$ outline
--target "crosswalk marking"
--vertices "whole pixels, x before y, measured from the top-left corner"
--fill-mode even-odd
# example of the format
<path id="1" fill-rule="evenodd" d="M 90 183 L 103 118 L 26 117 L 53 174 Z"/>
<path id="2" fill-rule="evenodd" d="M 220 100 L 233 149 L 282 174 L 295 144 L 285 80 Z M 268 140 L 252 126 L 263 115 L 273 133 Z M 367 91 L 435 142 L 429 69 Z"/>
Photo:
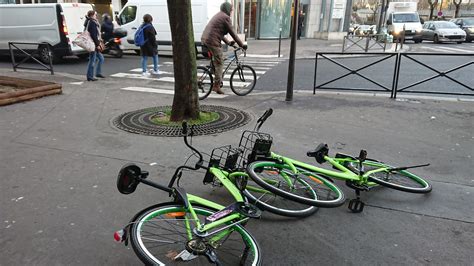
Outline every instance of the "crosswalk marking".
<path id="1" fill-rule="evenodd" d="M 170 90 L 171 89 L 162 89 L 143 87 L 126 87 L 120 89 L 130 91 L 145 92 L 149 92 L 154 93 L 165 94 L 174 95 L 174 89 Z M 225 95 L 221 95 L 213 93 L 208 96 L 208 98 L 224 98 L 228 96 L 229 95 L 223 94 Z"/>
<path id="2" fill-rule="evenodd" d="M 174 85 L 175 81 L 174 76 L 173 62 L 165 62 L 161 61 L 159 65 L 159 74 L 155 75 L 143 76 L 141 73 L 143 68 L 135 68 L 131 69 L 126 72 L 121 72 L 110 75 L 111 77 L 120 78 L 138 79 L 146 81 L 156 81 L 156 87 L 153 83 L 154 88 L 142 87 L 130 87 L 122 88 L 122 90 L 140 92 L 152 93 L 173 94 L 174 92 Z M 242 57 L 242 63 L 251 66 L 255 71 L 257 80 L 268 71 L 285 61 L 285 59 L 276 58 L 254 57 Z M 229 94 L 232 94 L 230 90 L 230 78 L 235 68 L 235 65 L 229 68 L 227 72 L 223 76 L 223 90 L 229 92 L 224 95 L 218 95 L 213 93 L 208 97 L 213 98 L 221 98 L 225 97 Z M 248 82 L 236 81 L 232 83 L 235 86 L 241 87 L 251 84 Z M 209 66 L 209 60 L 198 60 L 196 64 L 203 66 Z M 229 61 L 224 62 L 224 67 L 226 67 Z M 147 66 L 151 69 L 154 66 L 151 64 Z"/>
<path id="3" fill-rule="evenodd" d="M 421 46 L 422 49 L 433 50 L 438 52 L 451 53 L 474 53 L 474 51 L 472 51 L 464 49 L 455 48 L 444 46 L 436 46 L 432 47 L 428 46 Z"/>

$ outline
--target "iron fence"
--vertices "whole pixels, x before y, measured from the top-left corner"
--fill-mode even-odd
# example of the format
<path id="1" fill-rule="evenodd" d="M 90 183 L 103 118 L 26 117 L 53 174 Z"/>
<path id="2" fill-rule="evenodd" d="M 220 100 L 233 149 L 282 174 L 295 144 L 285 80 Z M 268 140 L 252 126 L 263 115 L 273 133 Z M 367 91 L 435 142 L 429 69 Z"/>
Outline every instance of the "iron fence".
<path id="1" fill-rule="evenodd" d="M 316 53 L 315 62 L 313 94 L 318 90 L 344 90 L 378 92 L 390 92 L 390 98 L 396 98 L 398 93 L 438 94 L 464 96 L 474 96 L 474 91 L 471 73 L 474 73 L 474 54 L 413 53 L 343 53 L 332 52 L 328 53 Z M 438 70 L 442 67 L 447 67 L 446 58 L 452 56 L 464 58 L 466 62 L 461 63 L 456 59 L 456 66 L 449 66 L 447 70 Z M 317 62 L 325 60 L 333 66 L 337 66 L 346 73 L 334 76 L 334 72 L 329 69 L 328 64 L 322 64 Z M 355 79 L 349 80 L 351 76 L 361 78 L 370 84 L 363 87 L 357 87 Z M 419 86 L 436 79 L 443 79 L 443 81 L 439 81 L 433 86 Z M 356 66 L 349 66 L 344 62 L 348 60 L 358 60 Z M 340 86 L 342 85 L 331 86 L 344 79 L 349 86 Z M 387 65 L 384 72 L 381 67 L 377 68 L 372 67 L 383 63 Z M 461 88 L 462 91 L 453 89 L 452 83 Z M 384 79 L 385 83 L 383 85 L 380 79 Z M 371 58 L 371 62 L 362 62 L 368 60 Z M 319 73 L 324 69 L 326 73 Z M 430 75 L 424 78 L 423 74 Z M 431 71 L 435 74 L 426 73 Z M 333 76 L 327 80 L 329 75 Z M 321 81 L 324 77 L 326 80 Z"/>
<path id="2" fill-rule="evenodd" d="M 19 69 L 43 70 L 50 71 L 51 75 L 54 75 L 52 60 L 52 53 L 50 47 L 47 43 L 43 43 L 21 42 L 9 42 L 9 49 L 11 57 L 13 69 L 15 72 Z M 42 46 L 47 47 L 49 58 L 49 64 L 47 65 L 40 61 L 35 56 L 39 55 L 39 49 L 36 48 Z M 31 59 L 43 67 L 39 68 L 20 66 L 24 63 Z M 15 53 L 16 49 L 20 52 L 19 55 L 26 56 L 21 61 L 17 63 Z M 20 47 L 20 45 L 25 46 L 34 46 L 34 49 L 24 49 Z"/>

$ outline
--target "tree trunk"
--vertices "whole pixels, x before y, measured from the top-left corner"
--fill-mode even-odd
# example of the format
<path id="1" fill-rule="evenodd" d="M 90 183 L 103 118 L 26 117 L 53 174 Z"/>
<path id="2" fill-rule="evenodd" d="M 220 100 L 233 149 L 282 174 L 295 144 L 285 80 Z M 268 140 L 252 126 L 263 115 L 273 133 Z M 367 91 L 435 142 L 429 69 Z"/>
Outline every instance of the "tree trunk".
<path id="1" fill-rule="evenodd" d="M 453 0 L 453 2 L 455 6 L 455 13 L 454 18 L 458 18 L 459 16 L 460 6 L 462 2 L 462 0 L 456 1 L 457 0 Z"/>
<path id="2" fill-rule="evenodd" d="M 172 37 L 173 59 L 174 68 L 175 90 L 170 121 L 179 121 L 199 118 L 199 105 L 196 75 L 197 77 L 196 55 L 193 30 L 192 19 L 191 0 L 167 0 L 169 19 Z M 160 18 L 155 19 L 160 20 Z"/>
<path id="3" fill-rule="evenodd" d="M 437 6 L 438 4 L 438 0 L 427 0 L 429 4 L 430 8 L 430 13 L 429 20 L 432 20 L 434 10 Z"/>

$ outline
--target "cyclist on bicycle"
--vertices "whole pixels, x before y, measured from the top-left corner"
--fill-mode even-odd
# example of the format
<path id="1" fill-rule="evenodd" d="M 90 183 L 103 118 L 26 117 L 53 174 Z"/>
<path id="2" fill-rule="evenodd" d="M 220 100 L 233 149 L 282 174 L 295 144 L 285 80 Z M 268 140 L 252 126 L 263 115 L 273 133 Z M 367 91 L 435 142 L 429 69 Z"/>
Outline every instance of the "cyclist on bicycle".
<path id="1" fill-rule="evenodd" d="M 245 50 L 247 49 L 247 45 L 242 42 L 232 27 L 230 15 L 233 10 L 232 4 L 225 2 L 220 6 L 220 12 L 215 15 L 209 22 L 202 35 L 201 42 L 206 46 L 213 55 L 212 59 L 215 69 L 215 78 L 212 90 L 220 94 L 224 94 L 220 88 L 221 80 L 222 80 L 223 64 L 224 59 L 222 50 L 221 41 L 232 46 L 236 43 Z M 227 40 L 224 36 L 229 33 L 236 42 Z"/>

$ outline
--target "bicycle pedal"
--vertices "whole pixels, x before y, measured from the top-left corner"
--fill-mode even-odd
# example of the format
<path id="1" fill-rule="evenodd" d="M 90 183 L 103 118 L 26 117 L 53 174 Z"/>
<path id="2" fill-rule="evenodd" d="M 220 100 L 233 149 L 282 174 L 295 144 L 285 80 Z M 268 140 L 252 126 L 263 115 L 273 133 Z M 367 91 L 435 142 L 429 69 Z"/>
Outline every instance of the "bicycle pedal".
<path id="1" fill-rule="evenodd" d="M 349 201 L 349 205 L 348 206 L 349 210 L 350 210 L 354 213 L 359 213 L 363 211 L 365 205 L 364 201 L 363 203 L 360 199 L 353 199 Z"/>

